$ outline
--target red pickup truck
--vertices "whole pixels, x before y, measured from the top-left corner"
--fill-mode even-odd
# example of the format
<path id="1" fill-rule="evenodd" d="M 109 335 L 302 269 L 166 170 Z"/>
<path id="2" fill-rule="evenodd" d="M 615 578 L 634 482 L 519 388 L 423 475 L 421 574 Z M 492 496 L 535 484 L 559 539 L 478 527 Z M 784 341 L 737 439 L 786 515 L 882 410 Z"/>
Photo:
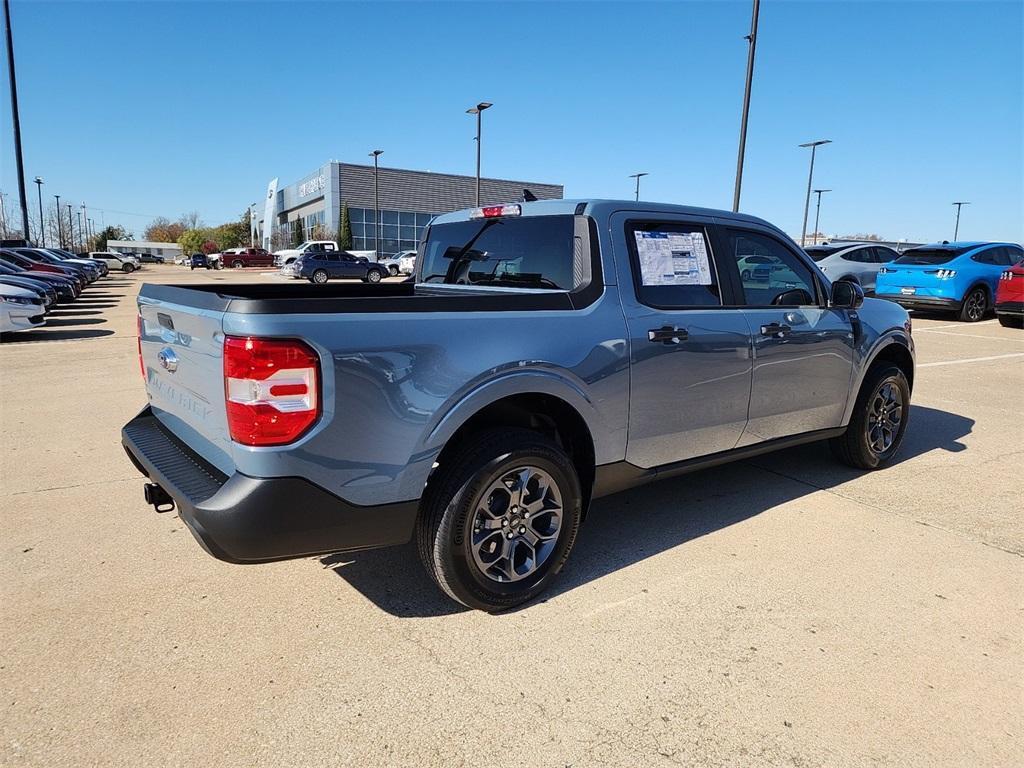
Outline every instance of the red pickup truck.
<path id="1" fill-rule="evenodd" d="M 273 255 L 264 249 L 256 247 L 241 247 L 226 250 L 221 253 L 221 264 L 235 268 L 248 267 L 262 267 L 273 266 Z"/>

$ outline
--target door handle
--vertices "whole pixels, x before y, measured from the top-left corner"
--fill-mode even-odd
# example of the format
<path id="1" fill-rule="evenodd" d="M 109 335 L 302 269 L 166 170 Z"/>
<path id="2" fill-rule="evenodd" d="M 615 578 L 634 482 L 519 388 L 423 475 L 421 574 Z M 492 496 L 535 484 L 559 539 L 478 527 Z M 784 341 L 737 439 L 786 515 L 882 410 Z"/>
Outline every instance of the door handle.
<path id="1" fill-rule="evenodd" d="M 658 342 L 666 344 L 677 344 L 688 339 L 688 333 L 686 329 L 681 329 L 671 326 L 664 326 L 657 329 L 652 329 L 648 331 L 648 339 L 652 342 Z"/>
<path id="2" fill-rule="evenodd" d="M 792 330 L 790 326 L 777 323 L 770 323 L 772 324 L 762 325 L 760 329 L 761 335 L 776 338 L 783 338 L 791 333 Z"/>

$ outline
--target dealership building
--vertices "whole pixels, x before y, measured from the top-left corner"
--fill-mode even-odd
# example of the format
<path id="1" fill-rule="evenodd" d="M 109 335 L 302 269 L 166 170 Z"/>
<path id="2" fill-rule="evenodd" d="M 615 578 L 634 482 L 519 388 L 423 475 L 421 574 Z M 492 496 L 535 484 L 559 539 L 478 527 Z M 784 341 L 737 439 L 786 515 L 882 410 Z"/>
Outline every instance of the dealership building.
<path id="1" fill-rule="evenodd" d="M 256 238 L 272 249 L 283 247 L 300 232 L 304 239 L 336 239 L 343 205 L 348 205 L 353 237 L 352 250 L 375 250 L 374 233 L 375 209 L 374 166 L 330 161 L 294 183 L 278 189 L 276 179 L 269 184 L 264 203 L 253 206 L 252 219 Z M 415 249 L 423 229 L 434 215 L 476 206 L 476 177 L 380 167 L 377 171 L 377 193 L 380 216 L 380 255 L 391 255 L 400 251 Z M 530 199 L 559 199 L 563 197 L 563 185 L 522 181 L 480 178 L 480 205 L 486 205 Z"/>

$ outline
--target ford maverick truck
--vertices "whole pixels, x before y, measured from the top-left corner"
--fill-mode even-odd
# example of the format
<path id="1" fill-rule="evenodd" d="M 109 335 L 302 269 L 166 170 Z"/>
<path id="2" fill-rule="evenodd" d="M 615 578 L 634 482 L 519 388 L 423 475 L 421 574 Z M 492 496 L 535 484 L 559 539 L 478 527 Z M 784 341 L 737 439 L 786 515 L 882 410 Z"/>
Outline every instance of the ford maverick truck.
<path id="1" fill-rule="evenodd" d="M 896 303 L 866 298 L 855 282 L 830 282 L 807 255 L 776 227 L 754 217 L 715 210 L 641 202 L 556 200 L 487 207 L 437 216 L 422 236 L 413 277 L 403 283 L 144 285 L 138 298 L 139 359 L 149 403 L 122 431 L 123 444 L 136 468 L 147 477 L 145 499 L 159 511 L 175 508 L 206 552 L 230 563 L 250 563 L 401 544 L 414 538 L 426 570 L 444 592 L 467 606 L 493 612 L 528 601 L 548 586 L 566 562 L 592 499 L 642 484 L 810 441 L 828 441 L 838 460 L 868 471 L 893 463 L 908 425 L 916 361 L 908 314 Z M 745 277 L 740 266 L 762 257 L 785 267 Z"/>

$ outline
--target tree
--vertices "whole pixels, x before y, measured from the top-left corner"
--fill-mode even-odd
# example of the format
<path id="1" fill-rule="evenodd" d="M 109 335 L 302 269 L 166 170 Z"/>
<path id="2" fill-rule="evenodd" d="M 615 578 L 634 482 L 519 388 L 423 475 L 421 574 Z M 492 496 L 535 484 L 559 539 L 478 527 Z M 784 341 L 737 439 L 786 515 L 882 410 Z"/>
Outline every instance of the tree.
<path id="1" fill-rule="evenodd" d="M 305 239 L 303 220 L 301 217 L 295 220 L 295 226 L 293 230 L 292 243 L 293 247 L 297 247 L 303 243 Z"/>
<path id="2" fill-rule="evenodd" d="M 209 239 L 202 243 L 201 248 L 202 252 L 207 255 L 219 252 L 221 250 L 218 246 L 217 242 Z"/>
<path id="3" fill-rule="evenodd" d="M 351 250 L 353 246 L 353 238 L 348 205 L 346 201 L 342 208 L 338 234 L 336 238 L 340 249 L 345 250 Z"/>
<path id="4" fill-rule="evenodd" d="M 176 241 L 182 249 L 183 254 L 187 256 L 193 253 L 200 252 L 204 243 L 210 239 L 208 230 L 202 229 L 191 229 L 182 233 Z"/>
<path id="5" fill-rule="evenodd" d="M 89 239 L 89 251 L 102 251 L 107 249 L 107 242 L 110 240 L 130 240 L 134 239 L 134 235 L 120 226 L 116 225 L 109 225 Z"/>
<path id="6" fill-rule="evenodd" d="M 197 211 L 191 211 L 193 212 L 183 213 L 179 219 L 178 223 L 182 225 L 187 230 L 194 230 L 202 227 L 201 217 Z"/>
<path id="7" fill-rule="evenodd" d="M 186 226 L 180 222 L 172 222 L 165 217 L 157 217 L 146 229 L 144 233 L 144 239 L 148 241 L 161 242 L 177 242 L 178 238 L 187 230 Z"/>

